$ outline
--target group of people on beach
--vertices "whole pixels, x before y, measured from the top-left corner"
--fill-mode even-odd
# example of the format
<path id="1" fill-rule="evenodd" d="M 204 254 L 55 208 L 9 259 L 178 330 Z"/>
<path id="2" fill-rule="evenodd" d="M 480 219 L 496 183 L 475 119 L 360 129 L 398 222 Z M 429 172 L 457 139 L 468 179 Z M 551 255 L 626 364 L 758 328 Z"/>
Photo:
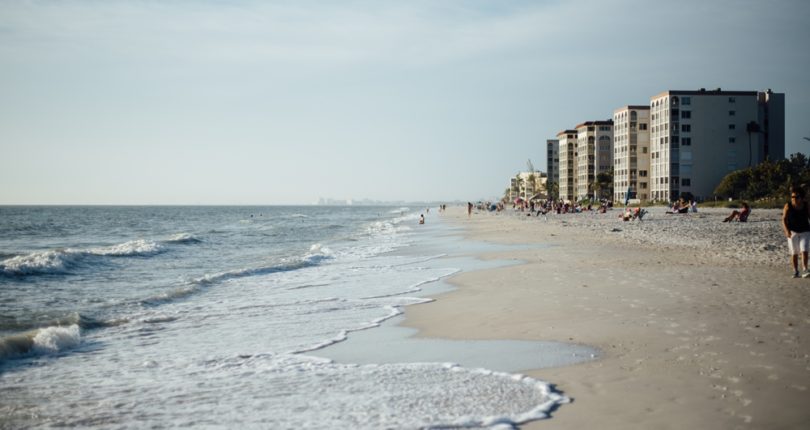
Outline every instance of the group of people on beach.
<path id="1" fill-rule="evenodd" d="M 794 278 L 810 278 L 810 268 L 808 268 L 808 253 L 810 249 L 810 205 L 806 201 L 806 192 L 802 186 L 791 186 L 789 201 L 784 205 L 781 225 L 787 239 L 790 258 Z M 605 213 L 614 207 L 611 201 L 603 200 L 596 209 L 593 204 L 572 203 L 561 200 L 549 200 L 537 202 L 517 201 L 513 203 L 513 211 L 528 212 L 528 215 L 546 215 L 550 212 L 560 214 L 589 212 L 596 213 Z M 696 201 L 681 198 L 670 207 L 665 214 L 684 214 L 698 212 Z M 747 222 L 752 209 L 747 202 L 742 202 L 740 210 L 734 209 L 722 222 L 726 223 L 734 221 Z M 647 211 L 641 207 L 635 208 L 628 207 L 618 216 L 624 221 L 641 220 Z M 500 212 L 504 210 L 504 203 L 493 204 L 480 202 L 477 206 L 478 210 Z M 474 204 L 468 201 L 467 208 L 468 217 L 472 215 Z M 422 216 L 420 223 L 425 222 Z"/>
<path id="2" fill-rule="evenodd" d="M 665 214 L 675 214 L 698 213 L 697 202 L 693 200 L 687 200 L 683 197 L 678 200 L 674 202 L 671 208 Z"/>

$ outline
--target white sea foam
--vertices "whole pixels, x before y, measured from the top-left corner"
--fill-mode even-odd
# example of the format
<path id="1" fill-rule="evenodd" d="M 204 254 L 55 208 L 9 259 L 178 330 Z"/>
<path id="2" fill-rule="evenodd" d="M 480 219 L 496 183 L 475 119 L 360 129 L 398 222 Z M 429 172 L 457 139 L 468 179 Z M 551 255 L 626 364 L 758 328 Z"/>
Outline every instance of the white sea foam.
<path id="1" fill-rule="evenodd" d="M 79 345 L 81 340 L 80 329 L 78 325 L 75 324 L 67 327 L 50 327 L 39 329 L 33 339 L 32 351 L 41 354 L 58 352 L 73 348 Z"/>
<path id="2" fill-rule="evenodd" d="M 140 239 L 138 240 L 134 240 L 112 246 L 89 249 L 88 254 L 104 256 L 143 256 L 155 254 L 162 250 L 162 246 L 155 242 Z"/>
<path id="3" fill-rule="evenodd" d="M 67 266 L 71 261 L 75 261 L 76 254 L 68 250 L 48 250 L 15 257 L 0 262 L 0 267 L 3 273 L 10 275 L 25 275 L 39 273 L 61 273 L 67 270 Z"/>
<path id="4" fill-rule="evenodd" d="M 166 242 L 171 243 L 196 243 L 201 241 L 193 235 L 188 233 L 179 233 L 171 236 Z"/>

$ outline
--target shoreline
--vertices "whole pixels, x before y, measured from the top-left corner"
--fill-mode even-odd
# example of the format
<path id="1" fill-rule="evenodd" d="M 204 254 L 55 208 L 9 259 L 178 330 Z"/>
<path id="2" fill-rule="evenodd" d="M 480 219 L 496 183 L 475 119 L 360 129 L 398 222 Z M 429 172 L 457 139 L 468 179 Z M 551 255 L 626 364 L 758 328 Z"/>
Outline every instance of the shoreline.
<path id="1" fill-rule="evenodd" d="M 523 260 L 524 264 L 459 273 L 447 280 L 457 289 L 433 296 L 439 300 L 405 308 L 403 326 L 418 330 L 418 337 L 465 340 L 501 339 L 562 342 L 594 346 L 602 352 L 597 360 L 568 366 L 533 370 L 524 374 L 550 383 L 575 402 L 556 411 L 550 420 L 531 422 L 520 428 L 801 428 L 810 421 L 810 346 L 801 336 L 810 326 L 810 279 L 791 279 L 785 242 L 778 224 L 779 210 L 755 210 L 748 223 L 720 223 L 728 210 L 702 210 L 698 214 L 674 215 L 655 214 L 641 222 L 620 222 L 617 209 L 602 215 L 585 214 L 549 215 L 547 219 L 509 214 L 475 214 L 469 220 L 460 208 L 451 208 L 441 216 L 449 222 L 465 228 L 463 235 L 473 240 L 507 244 L 552 244 L 544 247 L 479 254 L 477 258 Z"/>

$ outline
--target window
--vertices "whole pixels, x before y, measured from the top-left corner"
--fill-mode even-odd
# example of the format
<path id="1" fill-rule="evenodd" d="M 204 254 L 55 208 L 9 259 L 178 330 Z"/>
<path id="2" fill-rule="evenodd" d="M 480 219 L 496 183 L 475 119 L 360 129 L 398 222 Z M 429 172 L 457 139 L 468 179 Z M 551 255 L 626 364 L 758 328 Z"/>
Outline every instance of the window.
<path id="1" fill-rule="evenodd" d="M 683 178 L 681 181 L 681 185 L 684 186 L 691 186 L 691 179 L 689 178 Z"/>
<path id="2" fill-rule="evenodd" d="M 681 111 L 681 118 L 684 119 L 690 119 L 691 117 L 691 111 Z"/>
<path id="3" fill-rule="evenodd" d="M 736 138 L 734 137 L 729 137 L 729 143 L 734 143 L 736 142 Z"/>
<path id="4" fill-rule="evenodd" d="M 684 132 L 691 132 L 691 125 L 689 124 L 682 124 L 681 127 L 681 131 Z"/>
<path id="5" fill-rule="evenodd" d="M 728 112 L 729 116 L 734 116 L 736 115 L 736 111 L 735 110 L 731 110 L 729 111 Z"/>
<path id="6" fill-rule="evenodd" d="M 682 105 L 691 105 L 691 97 L 682 97 L 681 102 Z"/>
<path id="7" fill-rule="evenodd" d="M 736 128 L 735 124 L 729 124 L 728 127 L 729 130 L 735 130 Z"/>
<path id="8" fill-rule="evenodd" d="M 647 152 L 648 154 L 648 149 L 647 147 L 643 147 L 642 149 L 642 153 L 646 154 Z"/>
<path id="9" fill-rule="evenodd" d="M 639 176 L 642 177 L 647 177 L 648 173 L 646 170 L 639 170 Z"/>
<path id="10" fill-rule="evenodd" d="M 681 139 L 681 145 L 684 146 L 691 146 L 691 138 L 685 137 Z"/>
<path id="11" fill-rule="evenodd" d="M 736 98 L 734 97 L 729 97 L 728 100 L 729 103 L 734 103 L 736 102 Z"/>
<path id="12" fill-rule="evenodd" d="M 639 126 L 639 130 L 647 130 L 647 124 L 645 123 L 640 123 Z"/>

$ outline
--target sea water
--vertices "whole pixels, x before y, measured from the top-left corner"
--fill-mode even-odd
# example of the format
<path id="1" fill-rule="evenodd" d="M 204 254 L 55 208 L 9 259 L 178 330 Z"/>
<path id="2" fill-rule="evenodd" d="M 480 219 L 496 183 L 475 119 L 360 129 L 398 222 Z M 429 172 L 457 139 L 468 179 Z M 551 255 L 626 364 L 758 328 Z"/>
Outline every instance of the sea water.
<path id="1" fill-rule="evenodd" d="M 518 375 L 442 362 L 337 363 L 317 354 L 325 347 L 345 340 L 350 333 L 372 328 L 402 313 L 403 307 L 428 301 L 422 289 L 460 270 L 433 248 L 418 245 L 436 239 L 416 222 L 420 213 L 409 208 L 371 207 L 0 207 L 0 428 L 57 426 L 109 428 L 116 427 L 382 428 L 475 427 L 517 423 L 539 418 L 568 400 L 540 381 Z"/>

